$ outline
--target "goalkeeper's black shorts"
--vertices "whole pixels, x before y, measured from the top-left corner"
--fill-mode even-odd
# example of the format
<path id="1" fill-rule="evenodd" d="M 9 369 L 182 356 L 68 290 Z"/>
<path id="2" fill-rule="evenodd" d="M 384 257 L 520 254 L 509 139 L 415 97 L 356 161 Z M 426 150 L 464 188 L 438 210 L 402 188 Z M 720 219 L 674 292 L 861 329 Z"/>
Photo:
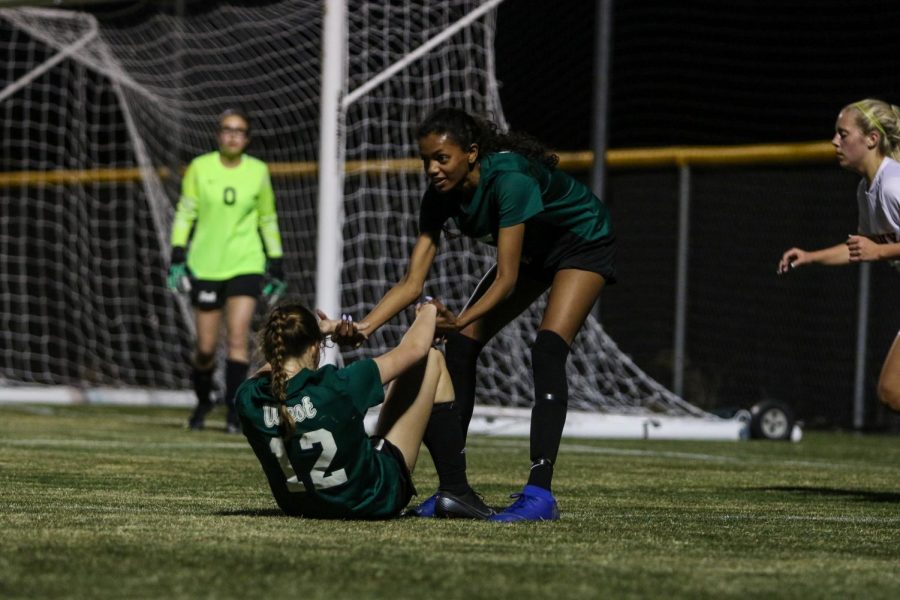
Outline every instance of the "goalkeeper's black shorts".
<path id="1" fill-rule="evenodd" d="M 230 279 L 218 281 L 204 280 L 193 280 L 191 288 L 191 300 L 194 307 L 199 310 L 217 310 L 223 307 L 227 298 L 235 296 L 249 296 L 256 298 L 260 297 L 264 280 L 264 276 L 260 274 L 237 275 Z"/>

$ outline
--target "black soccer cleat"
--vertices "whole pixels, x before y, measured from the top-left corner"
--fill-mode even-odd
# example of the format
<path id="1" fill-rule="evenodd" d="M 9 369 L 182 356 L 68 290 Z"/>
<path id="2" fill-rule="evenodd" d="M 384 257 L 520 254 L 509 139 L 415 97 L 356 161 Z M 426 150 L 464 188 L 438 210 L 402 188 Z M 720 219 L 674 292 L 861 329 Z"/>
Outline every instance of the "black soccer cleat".
<path id="1" fill-rule="evenodd" d="M 190 416 L 188 423 L 188 428 L 193 431 L 199 431 L 205 428 L 205 419 L 208 413 L 214 408 L 215 404 L 211 402 L 199 402 Z"/>
<path id="2" fill-rule="evenodd" d="M 438 491 L 435 503 L 435 516 L 443 518 L 461 518 L 486 520 L 497 512 L 491 507 L 485 504 L 481 496 L 470 488 L 465 494 L 459 495 L 444 491 Z"/>

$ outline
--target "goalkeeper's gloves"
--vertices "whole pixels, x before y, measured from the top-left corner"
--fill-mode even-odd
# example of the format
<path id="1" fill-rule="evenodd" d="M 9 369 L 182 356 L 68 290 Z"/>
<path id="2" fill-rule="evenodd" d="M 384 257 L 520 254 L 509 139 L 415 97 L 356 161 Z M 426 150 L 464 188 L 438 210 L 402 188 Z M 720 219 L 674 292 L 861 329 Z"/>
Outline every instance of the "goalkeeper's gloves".
<path id="1" fill-rule="evenodd" d="M 186 251 L 184 247 L 178 246 L 172 248 L 171 261 L 166 281 L 168 288 L 174 291 L 187 294 L 191 291 L 191 282 L 190 273 L 186 264 Z"/>
<path id="2" fill-rule="evenodd" d="M 268 280 L 263 290 L 263 295 L 270 304 L 274 304 L 287 289 L 287 284 L 284 280 L 284 273 L 281 258 L 272 258 L 267 261 L 266 274 Z"/>

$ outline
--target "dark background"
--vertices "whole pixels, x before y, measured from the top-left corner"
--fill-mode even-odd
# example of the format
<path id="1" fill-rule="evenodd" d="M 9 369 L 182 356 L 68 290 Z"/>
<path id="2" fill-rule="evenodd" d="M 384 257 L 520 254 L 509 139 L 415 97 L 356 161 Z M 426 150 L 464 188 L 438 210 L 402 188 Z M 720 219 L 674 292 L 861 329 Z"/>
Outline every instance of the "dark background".
<path id="1" fill-rule="evenodd" d="M 897 103 L 900 99 L 900 35 L 900 2 L 877 1 L 854 3 L 843 0 L 800 1 L 748 0 L 617 0 L 614 4 L 612 30 L 613 39 L 610 80 L 609 148 L 693 144 L 732 144 L 830 139 L 835 115 L 841 106 L 864 97 L 879 97 Z M 529 131 L 559 150 L 587 149 L 590 145 L 595 16 L 595 0 L 509 0 L 499 6 L 497 41 L 497 70 L 505 114 L 513 127 Z"/>
<path id="2" fill-rule="evenodd" d="M 794 245 L 814 249 L 838 243 L 856 229 L 855 176 L 827 163 L 796 166 L 708 167 L 691 169 L 692 198 L 689 247 L 686 400 L 705 408 L 747 407 L 766 397 L 786 401 L 809 426 L 851 428 L 859 269 L 810 268 L 779 278 L 773 271 L 782 251 Z M 872 2 L 857 5 L 831 0 L 811 2 L 618 0 L 613 11 L 608 148 L 829 140 L 839 108 L 869 95 L 900 102 L 898 67 L 900 3 Z M 595 39 L 595 0 L 506 0 L 497 14 L 496 63 L 504 114 L 513 128 L 528 131 L 558 150 L 589 150 L 591 142 Z M 604 326 L 623 352 L 659 382 L 671 386 L 679 180 L 674 168 L 611 171 L 601 195 L 611 208 L 618 242 L 618 283 L 605 291 L 598 311 Z M 865 379 L 867 429 L 900 429 L 897 417 L 880 407 L 874 394 L 882 359 L 900 327 L 900 280 L 886 264 L 874 264 Z M 87 281 L 88 274 L 131 264 L 99 260 L 94 265 L 78 264 L 77 256 L 49 259 L 24 248 L 21 262 L 10 261 L 10 276 L 28 284 L 31 264 L 59 267 L 59 277 L 33 279 Z M 36 201 L 17 197 L 22 214 L 6 209 L 8 223 L 39 223 L 47 229 L 62 212 L 53 200 L 43 201 L 45 215 L 35 218 Z M 93 7 L 103 18 L 140 19 L 146 11 L 171 10 L 173 2 L 139 2 Z M 26 149 L 7 130 L 3 158 L 7 171 L 35 168 Z M 165 305 L 171 298 L 151 296 L 161 290 L 159 257 L 141 257 L 153 275 L 143 276 L 149 306 Z M 128 196 L 119 199 L 124 210 L 144 212 L 127 220 L 136 224 L 135 236 L 152 231 L 149 213 Z M 59 355 L 62 363 L 66 347 L 10 354 L 12 361 Z M 114 121 L 104 108 L 116 104 L 110 98 L 90 98 L 97 121 Z M 89 229 L 98 219 L 85 212 L 80 228 L 64 222 L 62 232 Z M 50 138 L 61 126 L 41 133 L 46 147 L 54 148 L 62 142 Z M 37 118 L 10 112 L 6 122 L 42 122 Z M 78 364 L 73 381 L 95 381 Z M 155 330 L 162 348 L 172 344 L 166 331 Z M 206 10 L 207 3 L 188 1 L 188 12 Z M 296 251 L 288 270 L 304 273 Z M 116 272 L 97 281 L 131 281 Z M 102 143 L 97 150 L 98 165 L 107 163 Z M 103 214 L 99 222 L 114 222 L 123 216 Z M 79 339 L 81 331 L 66 329 L 66 338 Z M 131 320 L 142 325 L 148 316 L 136 313 Z M 68 303 L 56 302 L 57 310 L 68 311 Z M 133 290 L 123 290 L 121 298 L 135 297 Z M 20 371 L 34 373 L 31 362 Z M 123 126 L 114 135 L 127 136 Z"/>
<path id="3" fill-rule="evenodd" d="M 685 398 L 707 408 L 750 405 L 767 397 L 787 402 L 808 425 L 851 427 L 859 268 L 811 268 L 780 278 L 774 272 L 782 252 L 794 244 L 811 250 L 839 243 L 856 228 L 855 176 L 829 163 L 789 167 L 769 166 L 692 169 Z M 700 0 L 618 0 L 613 11 L 609 97 L 608 148 L 683 145 L 718 145 L 829 140 L 838 111 L 846 104 L 869 96 L 900 103 L 899 2 Z M 583 150 L 591 147 L 595 9 L 596 1 L 512 0 L 501 5 L 498 16 L 497 71 L 505 116 L 513 128 L 528 131 L 558 150 Z M 603 195 L 610 206 L 619 243 L 619 283 L 604 292 L 600 312 L 604 327 L 641 368 L 668 386 L 672 383 L 678 173 L 673 169 L 610 172 Z M 875 389 L 883 359 L 899 327 L 900 279 L 886 264 L 873 265 L 865 380 L 867 429 L 898 428 L 898 418 L 878 404 Z"/>

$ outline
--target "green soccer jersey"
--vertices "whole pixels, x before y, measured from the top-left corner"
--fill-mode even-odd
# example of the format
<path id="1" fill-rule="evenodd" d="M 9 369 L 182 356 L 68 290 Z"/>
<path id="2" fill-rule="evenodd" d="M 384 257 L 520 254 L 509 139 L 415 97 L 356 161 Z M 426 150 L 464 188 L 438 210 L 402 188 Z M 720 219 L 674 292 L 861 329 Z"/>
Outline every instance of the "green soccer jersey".
<path id="1" fill-rule="evenodd" d="M 183 176 L 181 196 L 176 210 L 171 239 L 172 246 L 186 246 L 191 236 L 191 242 L 186 263 L 197 279 L 219 281 L 245 274 L 261 274 L 265 272 L 266 257 L 277 258 L 282 257 L 282 248 L 272 187 L 267 166 L 264 162 L 247 155 L 243 155 L 238 166 L 232 168 L 224 167 L 217 151 L 197 157 L 191 163 Z"/>
<path id="2" fill-rule="evenodd" d="M 296 429 L 286 446 L 279 432 L 280 414 L 271 396 L 269 376 L 262 376 L 248 380 L 237 390 L 237 405 L 243 431 L 261 464 L 277 503 L 288 514 L 320 518 L 381 518 L 394 516 L 401 507 L 398 503 L 401 495 L 401 468 L 395 459 L 374 450 L 364 429 L 364 417 L 368 409 L 385 400 L 378 367 L 373 360 L 359 360 L 342 370 L 329 364 L 315 371 L 303 370 L 289 380 L 286 387 L 287 405 L 296 422 Z"/>
<path id="3" fill-rule="evenodd" d="M 500 228 L 526 223 L 523 254 L 538 256 L 563 234 L 571 234 L 585 241 L 595 241 L 611 234 L 611 227 L 608 208 L 584 185 L 562 171 L 548 167 L 514 152 L 487 154 L 480 163 L 480 181 L 471 199 L 466 200 L 461 192 L 440 193 L 431 188 L 425 193 L 420 213 L 419 232 L 439 231 L 447 219 L 452 218 L 462 233 L 472 238 L 495 245 Z"/>

